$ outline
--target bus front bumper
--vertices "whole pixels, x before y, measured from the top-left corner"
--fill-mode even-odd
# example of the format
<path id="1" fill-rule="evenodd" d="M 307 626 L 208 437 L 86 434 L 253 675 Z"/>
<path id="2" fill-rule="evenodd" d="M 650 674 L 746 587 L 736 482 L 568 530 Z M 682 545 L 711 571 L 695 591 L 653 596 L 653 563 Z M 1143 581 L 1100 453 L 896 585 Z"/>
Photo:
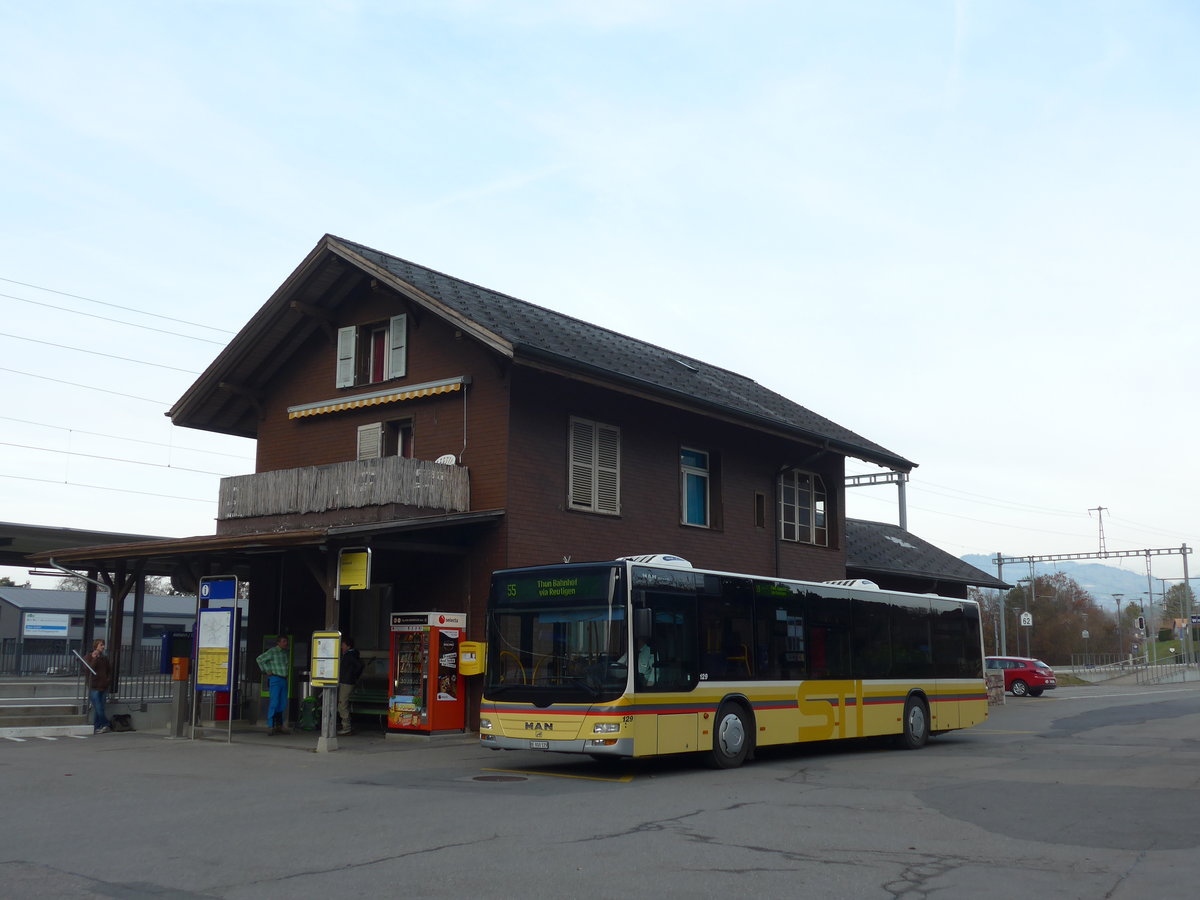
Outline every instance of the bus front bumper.
<path id="1" fill-rule="evenodd" d="M 567 740 L 516 738 L 484 733 L 480 733 L 480 743 L 482 747 L 497 750 L 520 750 L 583 754 L 598 756 L 632 757 L 634 743 L 632 738 L 604 738 Z"/>

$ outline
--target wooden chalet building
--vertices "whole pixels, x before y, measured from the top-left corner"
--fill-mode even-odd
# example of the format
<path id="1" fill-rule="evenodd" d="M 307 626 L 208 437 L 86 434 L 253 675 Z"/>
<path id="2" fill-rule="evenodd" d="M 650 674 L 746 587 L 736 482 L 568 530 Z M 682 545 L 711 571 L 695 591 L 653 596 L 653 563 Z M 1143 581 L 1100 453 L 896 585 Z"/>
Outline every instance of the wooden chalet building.
<path id="1" fill-rule="evenodd" d="M 215 535 L 63 551 L 58 560 L 79 567 L 172 568 L 181 587 L 192 588 L 200 575 L 236 573 L 250 584 L 249 646 L 281 630 L 301 636 L 333 626 L 354 634 L 365 651 L 386 651 L 391 611 L 465 612 L 469 639 L 482 640 L 490 572 L 498 568 L 659 552 L 679 554 L 697 566 L 820 581 L 847 577 L 847 533 L 843 483 L 847 456 L 905 473 L 915 464 L 741 375 L 327 234 L 168 413 L 176 425 L 245 437 L 257 441 L 256 472 L 222 480 Z M 358 591 L 337 590 L 337 551 L 363 547 L 372 549 L 372 587 Z"/>

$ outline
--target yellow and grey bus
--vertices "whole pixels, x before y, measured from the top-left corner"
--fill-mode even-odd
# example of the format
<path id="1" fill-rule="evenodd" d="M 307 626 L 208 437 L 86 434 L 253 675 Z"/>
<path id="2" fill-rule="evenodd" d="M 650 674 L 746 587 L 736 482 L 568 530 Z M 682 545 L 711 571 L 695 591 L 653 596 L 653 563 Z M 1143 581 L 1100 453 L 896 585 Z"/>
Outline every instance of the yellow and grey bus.
<path id="1" fill-rule="evenodd" d="M 817 583 L 695 569 L 678 557 L 658 555 L 599 562 L 513 569 L 494 572 L 488 605 L 486 678 L 480 716 L 480 741 L 486 748 L 587 754 L 598 759 L 700 752 L 712 767 L 740 766 L 759 747 L 846 738 L 894 735 L 898 746 L 916 750 L 929 736 L 982 723 L 988 716 L 979 607 L 972 601 L 887 591 L 863 581 Z"/>

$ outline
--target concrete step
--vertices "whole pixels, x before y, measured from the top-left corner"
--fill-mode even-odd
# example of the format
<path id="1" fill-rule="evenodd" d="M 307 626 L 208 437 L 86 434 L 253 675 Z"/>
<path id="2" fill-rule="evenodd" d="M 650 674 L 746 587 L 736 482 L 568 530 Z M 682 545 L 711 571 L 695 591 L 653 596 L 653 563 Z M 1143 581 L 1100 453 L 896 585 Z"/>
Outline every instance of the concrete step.
<path id="1" fill-rule="evenodd" d="M 86 721 L 86 707 L 80 703 L 76 701 L 56 704 L 46 703 L 7 704 L 0 706 L 0 728 L 13 727 L 36 727 L 70 725 L 77 725 Z"/>
<path id="2" fill-rule="evenodd" d="M 66 737 L 75 738 L 90 737 L 94 730 L 92 724 L 62 724 L 58 725 L 47 725 L 12 727 L 0 727 L 0 741 L 6 740 L 20 742 L 32 739 L 53 739 Z"/>
<path id="3" fill-rule="evenodd" d="M 77 698 L 80 692 L 84 689 L 76 679 L 0 681 L 0 704 L 9 699 L 46 698 Z"/>

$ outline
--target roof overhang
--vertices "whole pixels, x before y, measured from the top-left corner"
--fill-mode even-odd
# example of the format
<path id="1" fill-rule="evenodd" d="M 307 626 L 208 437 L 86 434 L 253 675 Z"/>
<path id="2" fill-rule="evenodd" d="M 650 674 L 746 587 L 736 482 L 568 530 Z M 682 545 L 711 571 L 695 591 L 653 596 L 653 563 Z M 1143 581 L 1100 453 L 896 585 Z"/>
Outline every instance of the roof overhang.
<path id="1" fill-rule="evenodd" d="M 342 547 L 357 542 L 369 545 L 373 539 L 393 534 L 441 530 L 453 527 L 488 524 L 500 520 L 506 512 L 501 509 L 408 518 L 379 523 L 237 535 L 211 535 L 56 549 L 36 553 L 27 558 L 26 563 L 53 564 L 81 570 L 89 568 L 108 569 L 120 563 L 141 562 L 146 565 L 148 575 L 153 571 L 166 574 L 181 562 L 213 554 L 240 559 L 304 548 Z"/>

